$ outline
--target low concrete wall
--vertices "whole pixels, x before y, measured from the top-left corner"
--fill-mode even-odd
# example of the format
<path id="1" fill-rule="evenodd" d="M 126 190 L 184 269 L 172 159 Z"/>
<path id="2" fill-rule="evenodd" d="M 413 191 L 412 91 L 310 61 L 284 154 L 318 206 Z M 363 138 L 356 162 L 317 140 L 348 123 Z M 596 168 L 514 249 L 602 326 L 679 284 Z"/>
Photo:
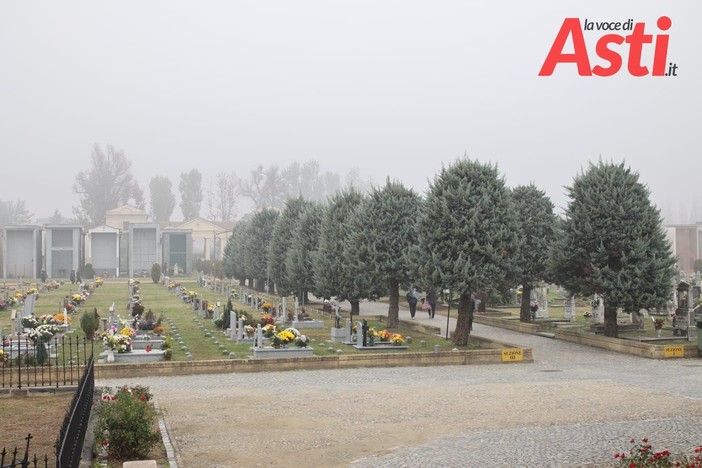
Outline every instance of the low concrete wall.
<path id="1" fill-rule="evenodd" d="M 616 352 L 624 353 L 652 359 L 663 359 L 668 357 L 665 354 L 666 345 L 655 345 L 636 341 L 607 337 L 599 335 L 556 329 L 555 332 L 555 339 L 605 349 Z M 684 355 L 679 357 L 699 357 L 699 352 L 696 344 L 687 343 L 673 346 L 683 346 Z"/>
<path id="2" fill-rule="evenodd" d="M 523 363 L 533 363 L 532 349 L 492 342 L 493 348 L 488 349 L 457 351 L 394 353 L 378 354 L 357 354 L 275 359 L 245 359 L 223 360 L 146 363 L 137 366 L 126 364 L 96 364 L 96 379 L 118 378 L 129 378 L 149 376 L 251 372 L 298 370 L 342 369 L 346 368 L 455 365 L 492 364 L 502 363 L 502 348 L 521 348 L 523 355 Z"/>
<path id="3" fill-rule="evenodd" d="M 474 314 L 474 321 L 476 323 L 503 328 L 523 333 L 535 334 L 541 331 L 541 327 L 539 324 L 529 323 L 523 323 L 516 319 L 508 319 L 483 315 L 479 314 Z"/>

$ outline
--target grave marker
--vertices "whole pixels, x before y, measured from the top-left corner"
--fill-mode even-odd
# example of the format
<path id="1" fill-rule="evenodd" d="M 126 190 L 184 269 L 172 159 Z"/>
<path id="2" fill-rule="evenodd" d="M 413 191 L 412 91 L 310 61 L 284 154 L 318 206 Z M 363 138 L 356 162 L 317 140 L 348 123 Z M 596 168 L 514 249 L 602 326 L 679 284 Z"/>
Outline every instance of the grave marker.
<path id="1" fill-rule="evenodd" d="M 575 300 L 574 296 L 570 295 L 564 301 L 564 320 L 574 321 L 576 317 L 575 316 Z"/>

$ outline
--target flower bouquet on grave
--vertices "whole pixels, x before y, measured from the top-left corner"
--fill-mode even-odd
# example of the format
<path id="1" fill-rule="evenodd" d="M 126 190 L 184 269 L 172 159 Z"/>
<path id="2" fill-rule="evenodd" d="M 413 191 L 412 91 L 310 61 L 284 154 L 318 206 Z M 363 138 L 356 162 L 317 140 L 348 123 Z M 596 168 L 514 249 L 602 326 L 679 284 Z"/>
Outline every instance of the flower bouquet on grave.
<path id="1" fill-rule="evenodd" d="M 654 326 L 654 329 L 659 330 L 661 330 L 663 327 L 665 322 L 663 318 L 652 318 Z"/>
<path id="2" fill-rule="evenodd" d="M 286 329 L 277 334 L 278 338 L 280 338 L 281 341 L 283 345 L 286 345 L 294 341 L 296 337 L 294 333 L 291 331 Z"/>
<path id="3" fill-rule="evenodd" d="M 140 316 L 142 315 L 145 309 L 144 305 L 137 301 L 132 306 L 132 315 L 133 317 Z"/>
<path id="4" fill-rule="evenodd" d="M 370 346 L 374 346 L 376 338 L 380 335 L 376 329 L 372 327 L 367 330 L 367 345 Z"/>
<path id="5" fill-rule="evenodd" d="M 262 327 L 263 336 L 267 338 L 273 338 L 276 334 L 276 326 L 272 324 L 268 324 Z"/>
<path id="6" fill-rule="evenodd" d="M 295 338 L 295 345 L 298 347 L 307 347 L 309 343 L 309 338 L 305 335 L 300 335 Z"/>
<path id="7" fill-rule="evenodd" d="M 297 321 L 301 322 L 304 321 L 310 317 L 309 313 L 304 310 L 302 310 L 299 314 L 298 312 Z"/>
<path id="8" fill-rule="evenodd" d="M 40 325 L 39 321 L 33 316 L 22 317 L 21 322 L 22 326 L 27 329 L 34 329 Z"/>
<path id="9" fill-rule="evenodd" d="M 530 304 L 530 311 L 533 313 L 537 312 L 539 309 L 539 305 L 537 301 L 531 301 Z"/>
<path id="10" fill-rule="evenodd" d="M 390 341 L 393 335 L 388 331 L 384 329 L 384 330 L 379 331 L 377 335 L 380 341 Z"/>
<path id="11" fill-rule="evenodd" d="M 391 341 L 393 345 L 398 346 L 403 345 L 405 341 L 403 336 L 400 334 L 398 334 L 397 333 L 392 335 L 390 341 Z"/>
<path id="12" fill-rule="evenodd" d="M 119 334 L 115 334 L 117 335 L 112 335 L 112 340 L 114 341 L 115 347 L 112 349 L 116 349 L 118 353 L 127 353 L 131 352 L 131 337 L 127 335 Z"/>
<path id="13" fill-rule="evenodd" d="M 39 343 L 48 343 L 59 331 L 57 326 L 52 324 L 42 324 L 30 330 L 27 335 L 28 340 L 34 345 L 36 345 Z"/>
<path id="14" fill-rule="evenodd" d="M 267 313 L 268 313 L 272 312 L 273 306 L 270 302 L 264 302 L 261 304 L 261 308 Z"/>
<path id="15" fill-rule="evenodd" d="M 262 326 L 269 325 L 267 324 L 272 324 L 275 322 L 275 318 L 271 315 L 267 313 L 266 313 L 262 315 L 260 322 Z"/>
<path id="16" fill-rule="evenodd" d="M 60 313 L 53 316 L 56 321 L 59 325 L 63 325 L 64 321 L 64 313 Z M 67 324 L 71 324 L 72 319 L 73 318 L 67 315 L 65 318 Z"/>
<path id="17" fill-rule="evenodd" d="M 39 316 L 38 320 L 40 324 L 61 325 L 63 324 L 63 321 L 59 322 L 53 315 L 46 314 Z"/>
<path id="18" fill-rule="evenodd" d="M 121 329 L 119 334 L 127 336 L 131 338 L 135 338 L 137 334 L 136 330 L 130 327 L 125 327 Z"/>
<path id="19" fill-rule="evenodd" d="M 244 328 L 244 332 L 245 332 L 247 337 L 250 338 L 252 337 L 255 331 L 255 329 L 253 326 L 249 325 L 245 325 Z"/>

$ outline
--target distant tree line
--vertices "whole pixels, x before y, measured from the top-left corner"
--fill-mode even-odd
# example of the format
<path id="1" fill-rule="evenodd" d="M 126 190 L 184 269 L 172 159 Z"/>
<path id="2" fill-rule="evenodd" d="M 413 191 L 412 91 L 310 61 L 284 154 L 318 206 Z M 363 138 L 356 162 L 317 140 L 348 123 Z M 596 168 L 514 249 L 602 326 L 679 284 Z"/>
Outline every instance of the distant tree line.
<path id="1" fill-rule="evenodd" d="M 322 172 L 318 163 L 312 160 L 302 164 L 295 162 L 282 169 L 274 165 L 267 167 L 260 165 L 243 178 L 231 172 L 219 172 L 211 183 L 204 184 L 202 175 L 196 167 L 180 175 L 178 189 L 181 201 L 179 205 L 185 222 L 202 215 L 203 201 L 208 211 L 205 216 L 214 221 L 233 221 L 237 214 L 237 208 L 243 200 L 251 203 L 253 212 L 266 208 L 282 209 L 287 199 L 298 196 L 306 200 L 320 202 L 345 187 L 355 187 L 361 190 L 368 190 L 371 182 L 362 179 L 358 170 L 349 171 L 343 181 L 340 175 L 330 171 Z M 88 228 L 104 224 L 106 211 L 127 203 L 140 209 L 146 206 L 144 191 L 132 174 L 131 163 L 122 150 L 109 145 L 104 150 L 96 144 L 91 154 L 91 163 L 88 169 L 77 174 L 73 186 L 74 192 L 79 195 L 79 204 L 73 208 L 76 221 Z M 150 217 L 157 222 L 170 221 L 176 205 L 176 198 L 173 192 L 173 183 L 164 175 L 152 177 L 149 183 L 149 195 Z"/>

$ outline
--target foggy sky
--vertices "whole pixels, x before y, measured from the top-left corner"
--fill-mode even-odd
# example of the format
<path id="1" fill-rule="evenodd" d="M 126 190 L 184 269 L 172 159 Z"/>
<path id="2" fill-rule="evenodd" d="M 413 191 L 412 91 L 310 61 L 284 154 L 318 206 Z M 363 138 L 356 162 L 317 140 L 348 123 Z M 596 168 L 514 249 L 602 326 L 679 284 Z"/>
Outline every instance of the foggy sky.
<path id="1" fill-rule="evenodd" d="M 559 208 L 567 204 L 563 189 L 591 160 L 625 160 L 651 189 L 654 202 L 675 207 L 697 201 L 702 69 L 698 47 L 702 42 L 701 3 L 685 1 L 560 2 L 510 0 L 503 2 L 444 1 L 146 1 L 70 1 L 0 2 L 0 152 L 4 165 L 0 200 L 24 199 L 35 218 L 49 216 L 57 209 L 66 217 L 79 199 L 71 190 L 77 171 L 88 169 L 93 145 L 122 148 L 149 200 L 148 183 L 156 175 L 170 176 L 177 199 L 178 175 L 196 166 L 208 184 L 222 170 L 244 177 L 258 164 L 286 166 L 295 161 L 317 160 L 322 168 L 343 174 L 355 167 L 379 184 L 389 175 L 423 194 L 441 167 L 464 155 L 497 164 L 510 186 L 532 182 L 545 191 Z M 663 14 L 672 19 L 667 60 L 678 64 L 678 77 L 630 77 L 626 71 L 627 53 L 622 45 L 625 65 L 620 73 L 610 78 L 579 77 L 573 64 L 560 64 L 552 77 L 536 76 L 565 18 L 645 22 L 648 34 L 659 34 L 655 21 Z M 604 32 L 586 31 L 591 65 L 603 62 L 596 57 L 594 43 Z M 652 64 L 652 49 L 645 46 L 642 64 Z"/>

